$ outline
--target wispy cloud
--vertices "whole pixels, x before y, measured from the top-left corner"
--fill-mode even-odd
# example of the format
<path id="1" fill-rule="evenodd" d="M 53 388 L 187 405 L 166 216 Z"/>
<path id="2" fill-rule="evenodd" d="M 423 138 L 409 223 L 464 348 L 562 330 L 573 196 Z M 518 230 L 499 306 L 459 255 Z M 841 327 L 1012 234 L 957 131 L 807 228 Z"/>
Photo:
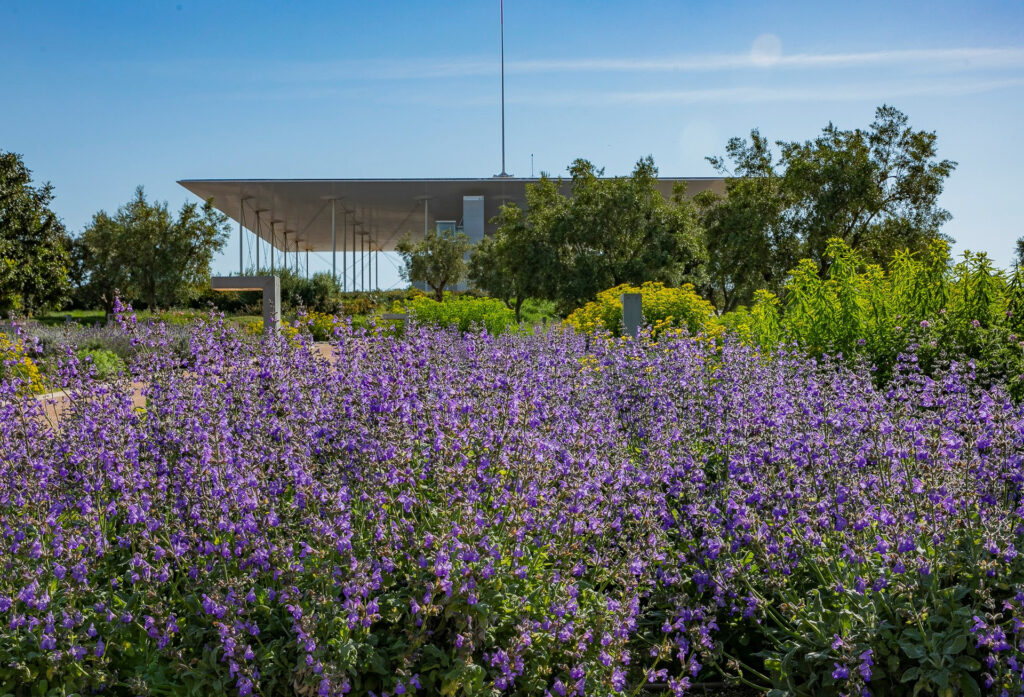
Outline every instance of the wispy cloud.
<path id="1" fill-rule="evenodd" d="M 506 65 L 506 71 L 528 73 L 563 72 L 699 72 L 740 69 L 786 68 L 795 69 L 836 68 L 924 64 L 932 66 L 939 64 L 946 68 L 980 69 L 1010 67 L 1024 67 L 1024 48 L 957 48 L 952 49 L 892 50 L 888 51 L 781 55 L 771 57 L 755 54 L 728 54 L 688 57 L 644 59 L 591 59 L 551 61 L 524 61 Z"/>
<path id="2" fill-rule="evenodd" d="M 507 98 L 507 102 L 528 105 L 563 105 L 598 106 L 640 104 L 757 103 L 788 102 L 856 101 L 916 97 L 954 97 L 1022 87 L 1024 83 L 1023 77 L 982 81 L 970 80 L 922 82 L 901 82 L 858 84 L 841 84 L 776 87 L 750 86 L 698 89 L 676 89 L 637 91 L 581 91 L 537 92 L 517 95 Z M 494 99 L 480 100 L 480 105 L 492 104 Z"/>
<path id="3" fill-rule="evenodd" d="M 891 50 L 863 52 L 782 54 L 766 56 L 757 52 L 640 58 L 593 58 L 510 60 L 505 63 L 506 74 L 515 75 L 570 73 L 693 73 L 738 70 L 786 69 L 790 70 L 833 69 L 867 67 L 904 67 L 923 66 L 933 70 L 976 70 L 1024 67 L 1024 48 L 1007 47 L 1003 48 L 954 48 Z M 378 60 L 327 62 L 296 62 L 262 72 L 262 77 L 277 81 L 332 82 L 344 80 L 391 80 L 456 78 L 494 75 L 499 69 L 494 58 L 460 57 L 406 60 Z"/>
<path id="4" fill-rule="evenodd" d="M 871 101 L 917 97 L 956 97 L 1024 87 L 1024 76 L 1000 79 L 942 79 L 927 81 L 831 82 L 827 85 L 813 84 L 777 86 L 745 85 L 726 87 L 690 89 L 664 89 L 627 91 L 571 90 L 518 92 L 507 96 L 506 103 L 527 106 L 612 106 L 674 104 L 746 104 L 750 103 Z M 371 90 L 321 85 L 296 85 L 269 89 L 205 92 L 194 95 L 205 101 L 216 99 L 245 102 L 276 101 L 311 101 L 342 98 L 354 103 L 374 103 L 444 107 L 451 107 L 451 98 L 428 90 L 413 92 L 376 92 Z M 498 95 L 462 93 L 458 101 L 460 108 L 495 107 Z"/>

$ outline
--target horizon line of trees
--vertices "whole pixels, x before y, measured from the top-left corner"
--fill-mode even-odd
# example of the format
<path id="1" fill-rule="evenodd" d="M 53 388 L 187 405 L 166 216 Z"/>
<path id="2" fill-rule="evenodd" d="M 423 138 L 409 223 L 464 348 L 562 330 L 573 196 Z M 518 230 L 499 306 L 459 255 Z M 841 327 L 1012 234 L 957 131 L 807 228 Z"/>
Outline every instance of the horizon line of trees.
<path id="1" fill-rule="evenodd" d="M 435 233 L 417 244 L 404 241 L 405 279 L 426 282 L 439 298 L 445 285 L 465 278 L 518 313 L 526 297 L 550 300 L 566 315 L 609 287 L 657 281 L 673 287 L 689 282 L 722 313 L 750 304 L 758 289 L 780 294 L 790 273 L 802 259 L 812 259 L 822 277 L 828 272 L 827 244 L 829 239 L 840 238 L 870 263 L 884 264 L 897 250 L 924 251 L 935 241 L 952 241 L 940 230 L 951 215 L 937 204 L 944 184 L 958 163 L 938 158 L 936 133 L 911 128 L 907 116 L 892 106 L 882 105 L 867 129 L 842 130 L 829 123 L 814 140 L 772 143 L 755 128 L 748 138 L 733 138 L 727 143 L 725 155 L 706 158 L 725 179 L 725 196 L 707 190 L 690 197 L 678 186 L 667 200 L 657 189 L 657 169 L 650 155 L 639 160 L 630 176 L 602 179 L 603 171 L 581 158 L 569 165 L 569 195 L 560 194 L 562 180 L 543 175 L 537 183 L 527 185 L 525 209 L 509 202 L 492 221 L 498 229 L 478 244 L 464 260 L 468 241 L 450 233 Z M 445 268 L 444 275 L 429 273 L 430 266 Z M 1024 255 L 1024 237 L 1018 246 Z"/>
<path id="2" fill-rule="evenodd" d="M 725 179 L 725 196 L 706 191 L 691 196 L 679 185 L 667 199 L 657 190 L 657 169 L 651 156 L 641 158 L 628 176 L 603 179 L 604 170 L 581 158 L 569 165 L 569 195 L 560 193 L 562 179 L 544 175 L 526 188 L 526 208 L 507 202 L 492 221 L 498 229 L 474 247 L 462 233 L 432 232 L 416 243 L 407 238 L 398 245 L 404 280 L 425 283 L 441 301 L 445 290 L 466 279 L 519 314 L 527 297 L 550 301 L 565 315 L 610 287 L 654 281 L 673 286 L 689 282 L 722 313 L 750 304 L 757 290 L 781 293 L 788 275 L 801 259 L 812 259 L 822 277 L 828 272 L 827 243 L 840 238 L 870 263 L 883 263 L 899 250 L 924 251 L 935 241 L 951 241 L 940 229 L 951 215 L 937 204 L 944 185 L 958 163 L 938 158 L 936 133 L 911 128 L 906 114 L 884 104 L 866 129 L 841 130 L 829 123 L 814 140 L 772 143 L 755 128 L 747 138 L 730 138 L 723 155 L 706 158 Z M 166 203 L 148 201 L 142 188 L 112 215 L 100 210 L 81 233 L 73 238 L 52 210 L 53 186 L 31 184 L 31 174 L 17 154 L 0 152 L 0 313 L 34 313 L 72 303 L 80 307 L 110 307 L 115 294 L 150 308 L 171 307 L 193 299 L 209 281 L 211 260 L 228 238 L 227 218 L 211 205 L 187 203 L 173 216 Z M 1017 259 L 1024 257 L 1024 240 L 1017 241 Z"/>

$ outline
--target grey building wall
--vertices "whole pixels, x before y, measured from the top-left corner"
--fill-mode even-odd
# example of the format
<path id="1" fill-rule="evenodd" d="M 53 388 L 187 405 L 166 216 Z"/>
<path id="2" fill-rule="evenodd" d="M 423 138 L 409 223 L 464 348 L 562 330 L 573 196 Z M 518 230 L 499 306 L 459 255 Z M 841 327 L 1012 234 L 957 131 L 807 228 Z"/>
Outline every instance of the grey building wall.
<path id="1" fill-rule="evenodd" d="M 463 231 L 472 243 L 476 244 L 482 240 L 484 236 L 485 226 L 485 220 L 484 207 L 485 201 L 484 196 L 463 196 Z"/>

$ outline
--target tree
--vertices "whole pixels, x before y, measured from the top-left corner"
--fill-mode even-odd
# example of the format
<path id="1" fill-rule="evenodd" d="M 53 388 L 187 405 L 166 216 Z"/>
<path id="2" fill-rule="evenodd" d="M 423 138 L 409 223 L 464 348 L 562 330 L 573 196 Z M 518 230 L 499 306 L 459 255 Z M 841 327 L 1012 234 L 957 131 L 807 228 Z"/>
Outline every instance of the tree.
<path id="1" fill-rule="evenodd" d="M 538 182 L 527 186 L 527 210 L 514 213 L 514 206 L 505 206 L 497 218 L 498 230 L 492 257 L 508 263 L 492 262 L 487 266 L 491 276 L 481 285 L 502 288 L 498 295 L 529 294 L 555 301 L 565 313 L 593 299 L 599 291 L 624 283 L 639 285 L 647 281 L 660 281 L 672 285 L 701 279 L 704 254 L 696 208 L 679 187 L 667 201 L 657 186 L 657 170 L 650 156 L 640 159 L 629 177 L 602 178 L 603 172 L 582 158 L 570 165 L 570 195 L 561 194 L 562 181 L 543 176 Z M 515 263 L 516 255 L 529 254 L 525 263 Z"/>
<path id="2" fill-rule="evenodd" d="M 71 268 L 70 241 L 64 225 L 50 208 L 53 197 L 53 188 L 48 182 L 34 187 L 31 182 L 31 172 L 26 168 L 20 155 L 0 151 L 0 312 L 21 311 L 31 314 L 47 307 L 62 305 L 68 298 L 71 285 L 69 275 Z"/>
<path id="3" fill-rule="evenodd" d="M 780 293 L 787 273 L 797 263 L 799 245 L 795 234 L 782 217 L 787 201 L 768 141 L 755 128 L 749 142 L 741 138 L 730 139 L 725 151 L 735 164 L 733 176 L 726 180 L 726 194 L 723 198 L 710 191 L 701 192 L 693 199 L 699 210 L 707 256 L 707 282 L 700 290 L 723 311 L 730 311 L 741 305 L 749 304 L 758 288 Z M 720 171 L 727 171 L 723 158 L 707 158 Z"/>
<path id="4" fill-rule="evenodd" d="M 905 115 L 894 107 L 882 105 L 868 129 L 840 130 L 830 123 L 813 142 L 775 142 L 781 155 L 776 162 L 767 141 L 754 129 L 749 141 L 733 137 L 726 149 L 731 168 L 723 157 L 707 158 L 718 171 L 728 176 L 726 198 L 704 195 L 698 201 L 707 238 L 709 283 L 720 308 L 727 310 L 749 302 L 756 288 L 767 288 L 778 293 L 789 269 L 801 258 L 812 258 L 824 276 L 829 262 L 825 253 L 829 238 L 840 238 L 870 263 L 885 264 L 897 250 L 925 251 L 933 240 L 947 239 L 939 230 L 951 215 L 936 204 L 945 181 L 957 164 L 949 160 L 937 160 L 936 133 L 912 130 Z"/>
<path id="5" fill-rule="evenodd" d="M 408 235 L 397 244 L 396 249 L 405 263 L 400 272 L 403 278 L 410 282 L 423 282 L 434 291 L 435 300 L 442 302 L 444 289 L 459 282 L 466 273 L 465 255 L 472 245 L 465 234 L 446 230 L 445 231 L 428 231 L 422 240 L 413 243 Z"/>
<path id="6" fill-rule="evenodd" d="M 871 263 L 884 264 L 900 249 L 923 250 L 933 240 L 941 238 L 940 228 L 952 216 L 936 204 L 945 180 L 957 166 L 952 160 L 937 160 L 936 133 L 912 130 L 908 123 L 908 117 L 892 106 L 884 105 L 876 110 L 875 119 L 867 130 L 840 130 L 830 123 L 816 140 L 802 143 L 780 143 L 785 177 L 784 185 L 792 200 L 787 210 L 788 223 L 803 241 L 803 255 L 816 261 L 822 273 L 826 267 L 825 254 L 830 238 L 841 238 Z"/>
<path id="7" fill-rule="evenodd" d="M 567 311 L 593 299 L 600 290 L 626 283 L 638 285 L 648 281 L 659 281 L 671 286 L 698 279 L 703 271 L 704 254 L 695 206 L 685 197 L 685 190 L 677 187 L 668 201 L 657 187 L 657 171 L 652 158 L 648 156 L 639 160 L 630 176 L 603 179 L 603 173 L 586 160 L 578 159 L 569 167 L 571 194 L 552 217 L 554 240 L 559 250 L 560 265 L 554 299 Z"/>
<path id="8" fill-rule="evenodd" d="M 81 266 L 82 296 L 90 304 L 101 304 L 109 310 L 116 293 L 133 302 L 141 302 L 149 308 L 168 307 L 184 302 L 209 283 L 210 265 L 214 255 L 223 248 L 228 236 L 227 218 L 208 201 L 201 206 L 190 202 L 183 205 L 175 219 L 169 211 L 167 203 L 148 202 L 140 185 L 131 201 L 120 207 L 114 217 L 100 210 L 76 242 L 76 255 Z"/>
<path id="9" fill-rule="evenodd" d="M 557 260 L 536 229 L 528 224 L 527 217 L 523 210 L 514 204 L 505 204 L 499 209 L 499 213 L 494 220 L 497 224 L 497 231 L 492 235 L 484 238 L 474 249 L 469 261 L 468 276 L 474 285 L 494 297 L 500 299 L 515 312 L 516 320 L 521 322 L 521 310 L 526 297 L 541 297 L 556 271 L 555 264 Z M 537 192 L 527 190 L 528 199 Z"/>

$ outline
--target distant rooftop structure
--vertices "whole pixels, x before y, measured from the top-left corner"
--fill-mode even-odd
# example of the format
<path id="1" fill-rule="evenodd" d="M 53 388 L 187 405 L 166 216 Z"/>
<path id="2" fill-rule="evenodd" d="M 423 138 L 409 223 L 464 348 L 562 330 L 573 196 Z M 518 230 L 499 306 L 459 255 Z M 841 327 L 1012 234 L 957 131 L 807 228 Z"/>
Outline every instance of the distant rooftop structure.
<path id="1" fill-rule="evenodd" d="M 256 273 L 285 266 L 300 272 L 300 252 L 305 252 L 307 274 L 309 252 L 331 252 L 332 272 L 344 289 L 365 290 L 379 287 L 379 252 L 392 252 L 402 238 L 422 239 L 428 230 L 453 230 L 465 233 L 473 243 L 494 232 L 495 226 L 489 222 L 506 201 L 526 207 L 526 186 L 540 179 L 500 176 L 479 179 L 219 179 L 182 180 L 177 183 L 204 200 L 211 199 L 214 206 L 238 224 L 239 274 L 247 272 L 245 261 L 246 240 L 245 229 L 269 245 L 270 258 L 261 261 L 258 243 L 256 247 Z M 724 178 L 658 178 L 658 188 L 668 198 L 677 182 L 684 182 L 689 196 L 708 189 L 724 194 Z M 563 180 L 563 193 L 570 193 L 570 181 Z M 340 276 L 338 264 L 338 251 L 341 255 Z M 278 263 L 275 251 L 283 253 Z"/>
<path id="2" fill-rule="evenodd" d="M 408 234 L 415 240 L 439 221 L 447 223 L 453 220 L 474 242 L 495 230 L 488 221 L 496 215 L 500 206 L 509 200 L 525 207 L 525 186 L 540 180 L 536 178 L 495 177 L 480 179 L 299 179 L 180 180 L 179 184 L 202 199 L 212 199 L 216 208 L 281 251 L 293 251 L 297 241 L 300 250 L 323 252 L 342 249 L 342 234 L 348 238 L 347 248 L 351 249 L 351 234 L 367 236 L 374 251 L 394 251 L 396 243 Z M 658 185 L 667 198 L 676 182 L 685 181 L 689 196 L 708 189 L 724 193 L 724 180 L 719 178 L 659 178 Z M 332 248 L 332 204 L 334 212 L 334 244 Z M 467 198 L 471 198 L 470 211 L 466 210 Z M 467 219 L 467 211 L 476 220 Z"/>

